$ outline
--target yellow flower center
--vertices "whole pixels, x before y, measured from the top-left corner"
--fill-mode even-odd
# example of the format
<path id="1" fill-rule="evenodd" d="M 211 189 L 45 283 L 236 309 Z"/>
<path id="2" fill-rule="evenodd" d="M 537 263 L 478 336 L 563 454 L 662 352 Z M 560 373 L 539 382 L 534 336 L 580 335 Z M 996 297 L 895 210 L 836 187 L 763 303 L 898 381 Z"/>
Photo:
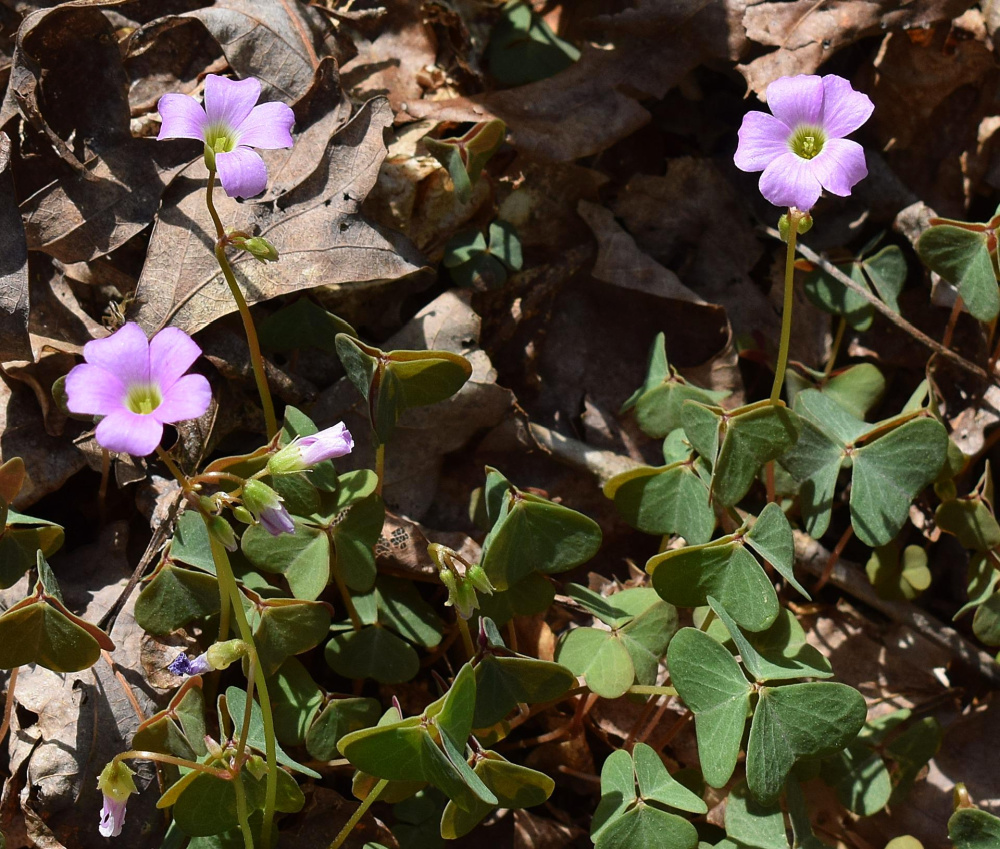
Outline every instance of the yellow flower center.
<path id="1" fill-rule="evenodd" d="M 801 158 L 812 159 L 822 151 L 826 141 L 825 134 L 821 128 L 808 125 L 800 125 L 794 131 L 788 142 L 791 151 Z"/>
<path id="2" fill-rule="evenodd" d="M 162 397 L 159 387 L 154 384 L 135 384 L 129 387 L 125 402 L 126 406 L 131 412 L 142 415 L 151 414 L 162 402 Z"/>

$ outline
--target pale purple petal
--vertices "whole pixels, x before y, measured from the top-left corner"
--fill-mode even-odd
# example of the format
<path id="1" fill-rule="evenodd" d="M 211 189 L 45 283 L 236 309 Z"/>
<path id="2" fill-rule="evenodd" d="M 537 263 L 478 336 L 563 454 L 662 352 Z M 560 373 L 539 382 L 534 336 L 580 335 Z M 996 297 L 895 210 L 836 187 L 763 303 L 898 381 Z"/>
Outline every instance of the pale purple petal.
<path id="1" fill-rule="evenodd" d="M 298 443 L 303 463 L 309 468 L 323 461 L 343 456 L 351 452 L 354 445 L 353 438 L 345 424 L 341 422 L 312 435 L 301 438 Z"/>
<path id="2" fill-rule="evenodd" d="M 145 456 L 152 453 L 158 446 L 162 437 L 163 425 L 151 415 L 143 415 L 123 409 L 111 413 L 98 424 L 95 435 L 98 443 L 103 447 L 111 451 L 131 454 L 137 456 Z"/>
<path id="3" fill-rule="evenodd" d="M 117 801 L 108 795 L 104 795 L 103 805 L 101 809 L 99 831 L 103 837 L 116 837 L 120 835 L 125 817 L 127 800 Z"/>
<path id="4" fill-rule="evenodd" d="M 89 342 L 84 346 L 83 353 L 87 362 L 101 367 L 116 375 L 126 386 L 136 383 L 147 383 L 149 379 L 149 345 L 145 332 L 136 324 L 130 321 L 110 336 L 105 338 Z"/>
<path id="5" fill-rule="evenodd" d="M 266 508 L 260 511 L 259 520 L 260 524 L 273 536 L 278 536 L 283 533 L 293 534 L 295 531 L 295 525 L 290 515 L 284 505 L 280 503 L 275 507 Z"/>
<path id="6" fill-rule="evenodd" d="M 158 140 L 183 138 L 203 141 L 207 117 L 201 105 L 192 97 L 177 93 L 169 93 L 161 96 L 157 107 L 162 121 Z"/>
<path id="7" fill-rule="evenodd" d="M 124 385 L 115 374 L 98 366 L 84 363 L 74 367 L 67 376 L 65 383 L 68 409 L 73 413 L 105 416 L 116 410 L 123 409 L 127 392 Z"/>
<path id="8" fill-rule="evenodd" d="M 191 676 L 204 674 L 213 671 L 213 667 L 208 661 L 206 654 L 202 654 L 190 660 L 185 653 L 177 656 L 173 662 L 167 667 L 170 672 L 177 676 Z"/>
<path id="9" fill-rule="evenodd" d="M 850 195 L 852 187 L 866 177 L 868 172 L 863 148 L 856 142 L 845 139 L 836 138 L 827 140 L 820 154 L 811 160 L 812 171 L 823 187 L 830 193 L 843 197 Z"/>
<path id="10" fill-rule="evenodd" d="M 220 124 L 228 130 L 233 130 L 247 118 L 259 98 L 261 90 L 260 82 L 252 77 L 238 81 L 209 73 L 205 80 L 205 110 L 210 124 Z"/>
<path id="11" fill-rule="evenodd" d="M 837 75 L 827 75 L 822 78 L 824 93 L 824 103 L 822 127 L 828 138 L 840 139 L 855 131 L 867 121 L 874 109 L 874 105 L 868 96 L 853 89 L 849 81 Z"/>
<path id="12" fill-rule="evenodd" d="M 215 157 L 216 165 L 221 183 L 228 196 L 236 198 L 249 198 L 261 193 L 267 186 L 267 171 L 264 162 L 257 153 L 246 147 L 238 147 L 231 152 L 217 153 Z"/>
<path id="13" fill-rule="evenodd" d="M 190 367 L 201 354 L 201 349 L 188 334 L 178 328 L 168 327 L 157 333 L 149 342 L 150 378 L 159 385 L 161 392 L 166 392 Z"/>
<path id="14" fill-rule="evenodd" d="M 211 402 L 212 394 L 208 380 L 200 374 L 189 374 L 181 378 L 168 388 L 162 391 L 162 402 L 149 416 L 165 424 L 194 419 L 198 418 L 205 413 Z"/>
<path id="15" fill-rule="evenodd" d="M 238 145 L 262 149 L 290 148 L 294 145 L 291 131 L 295 118 L 291 108 L 287 104 L 279 102 L 271 102 L 255 106 L 248 116 L 239 126 L 236 131 Z"/>
<path id="16" fill-rule="evenodd" d="M 789 151 L 769 164 L 761 176 L 759 186 L 762 195 L 773 204 L 780 207 L 795 207 L 804 211 L 811 209 L 820 196 L 822 188 L 812 166 L 815 160 L 802 159 Z"/>
<path id="17" fill-rule="evenodd" d="M 739 143 L 734 159 L 736 166 L 742 170 L 749 172 L 760 171 L 777 158 L 788 152 L 788 139 L 791 133 L 790 129 L 774 116 L 763 112 L 755 111 L 746 114 L 739 132 Z"/>
<path id="18" fill-rule="evenodd" d="M 768 86 L 765 93 L 767 104 L 774 116 L 790 128 L 795 129 L 799 124 L 819 125 L 823 116 L 824 96 L 824 89 L 821 77 L 816 75 L 799 75 L 792 77 L 783 77 L 776 80 Z"/>

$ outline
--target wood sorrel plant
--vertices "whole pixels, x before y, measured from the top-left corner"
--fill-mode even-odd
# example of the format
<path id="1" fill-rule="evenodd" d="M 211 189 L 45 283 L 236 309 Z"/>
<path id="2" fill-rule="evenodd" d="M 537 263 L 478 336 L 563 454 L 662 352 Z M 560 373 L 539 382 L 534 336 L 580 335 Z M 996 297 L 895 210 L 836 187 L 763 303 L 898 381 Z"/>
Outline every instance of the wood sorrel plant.
<path id="1" fill-rule="evenodd" d="M 381 350 L 336 320 L 335 349 L 367 412 L 375 468 L 338 473 L 332 461 L 353 451 L 355 439 L 342 422 L 320 430 L 308 416 L 289 405 L 279 428 L 251 315 L 226 255 L 231 247 L 277 262 L 277 250 L 259 236 L 226 230 L 212 202 L 216 179 L 231 197 L 251 198 L 266 188 L 267 170 L 253 148 L 291 147 L 292 110 L 279 103 L 257 104 L 259 83 L 207 76 L 204 107 L 182 94 L 162 97 L 160 137 L 201 140 L 209 173 L 206 202 L 216 233 L 214 252 L 243 319 L 268 433 L 260 448 L 188 471 L 161 447 L 164 425 L 199 417 L 211 403 L 211 384 L 192 369 L 202 350 L 180 329 L 168 328 L 150 338 L 134 323 L 88 345 L 64 384 L 69 411 L 98 418 L 95 438 L 106 451 L 158 456 L 180 484 L 186 509 L 135 604 L 136 621 L 159 637 L 192 625 L 218 638 L 168 665 L 181 684 L 165 707 L 142 722 L 130 745 L 100 772 L 100 834 L 120 834 L 129 797 L 138 791 L 128 760 L 153 760 L 163 772 L 159 807 L 172 809 L 171 839 L 241 841 L 247 849 L 274 845 L 276 816 L 299 812 L 306 800 L 295 776 L 323 780 L 316 767 L 352 765 L 356 806 L 329 846 L 342 847 L 373 803 L 429 807 L 440 838 L 459 839 L 496 811 L 540 806 L 556 789 L 552 776 L 508 759 L 512 734 L 535 714 L 571 701 L 575 708 L 537 741 L 575 740 L 599 699 L 648 700 L 641 719 L 659 721 L 670 698 L 693 716 L 701 775 L 672 776 L 658 751 L 642 741 L 639 725 L 604 761 L 590 833 L 597 849 L 818 846 L 800 784 L 818 776 L 860 817 L 902 799 L 942 738 L 937 722 L 902 711 L 868 719 L 865 701 L 808 642 L 788 597 L 810 597 L 797 575 L 795 523 L 818 541 L 843 501 L 845 534 L 872 548 L 872 582 L 910 598 L 921 583 L 918 555 L 898 542 L 915 498 L 935 483 L 937 525 L 976 553 L 969 579 L 974 632 L 987 644 L 1000 646 L 1000 537 L 989 467 L 970 493 L 958 494 L 963 465 L 938 418 L 933 390 L 925 383 L 895 416 L 867 422 L 886 385 L 872 364 L 818 371 L 789 363 L 795 258 L 821 192 L 844 196 L 867 174 L 863 149 L 846 138 L 872 114 L 871 102 L 838 76 L 777 79 L 766 92 L 773 115 L 752 111 L 741 128 L 735 164 L 760 176 L 764 198 L 787 209 L 778 228 L 787 245 L 783 323 L 770 397 L 727 409 L 727 396 L 688 382 L 669 364 L 664 334 L 653 341 L 646 380 L 625 404 L 647 435 L 662 441 L 663 466 L 634 466 L 604 481 L 604 492 L 630 526 L 663 539 L 644 567 L 649 578 L 606 595 L 557 577 L 594 559 L 603 543 L 599 524 L 488 467 L 469 511 L 484 534 L 478 557 L 432 542 L 427 551 L 444 591 L 424 594 L 413 581 L 378 568 L 375 553 L 387 514 L 382 498 L 392 440 L 406 411 L 443 402 L 460 391 L 474 370 L 468 359 L 450 351 Z M 46 560 L 62 543 L 62 530 L 9 509 L 24 478 L 23 464 L 0 465 L 1 585 L 8 586 L 34 566 L 33 593 L 0 615 L 0 666 L 38 663 L 60 672 L 84 669 L 114 647 L 106 634 L 68 611 Z M 961 291 L 975 317 L 991 320 L 999 308 L 994 219 L 979 226 L 940 220 L 921 239 L 920 256 Z M 871 321 L 858 299 L 896 312 L 905 273 L 891 247 L 811 278 L 812 298 L 846 322 Z M 569 620 L 549 661 L 518 652 L 514 619 L 542 613 L 557 601 Z M 493 121 L 473 130 L 487 139 L 480 156 L 443 156 L 463 197 L 504 138 Z M 947 828 L 962 849 L 1000 832 L 1000 821 L 962 803 Z M 434 692 L 408 712 L 390 690 L 383 703 L 366 681 L 393 688 L 434 663 Z M 352 694 L 327 692 L 297 655 L 320 649 L 331 672 L 355 683 Z M 705 783 L 726 796 L 725 837 L 708 825 Z M 214 726 L 206 718 L 205 692 L 217 692 Z M 285 750 L 304 750 L 308 767 Z"/>

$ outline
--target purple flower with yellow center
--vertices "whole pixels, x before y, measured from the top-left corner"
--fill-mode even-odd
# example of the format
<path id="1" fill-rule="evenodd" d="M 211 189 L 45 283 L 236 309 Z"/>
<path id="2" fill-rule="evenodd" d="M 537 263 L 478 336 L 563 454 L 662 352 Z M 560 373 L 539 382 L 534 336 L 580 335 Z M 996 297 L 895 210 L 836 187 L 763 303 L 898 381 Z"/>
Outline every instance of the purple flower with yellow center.
<path id="1" fill-rule="evenodd" d="M 98 779 L 98 788 L 103 794 L 103 803 L 100 815 L 99 831 L 103 837 L 116 837 L 120 835 L 124 821 L 128 797 L 138 792 L 133 779 L 134 772 L 124 764 L 118 761 L 112 761 L 104 769 Z"/>
<path id="2" fill-rule="evenodd" d="M 875 107 L 866 95 L 853 89 L 847 79 L 834 75 L 800 75 L 776 79 L 766 89 L 766 101 L 773 115 L 757 111 L 746 114 L 739 132 L 739 143 L 734 159 L 738 169 L 749 172 L 763 171 L 759 184 L 762 195 L 774 205 L 807 211 L 813 207 L 824 189 L 832 194 L 847 197 L 854 185 L 868 175 L 863 147 L 844 137 L 864 125 Z"/>
<path id="3" fill-rule="evenodd" d="M 197 418 L 204 414 L 211 401 L 211 390 L 207 379 L 200 374 L 185 374 L 201 353 L 199 346 L 179 328 L 165 328 L 149 340 L 138 325 L 130 322 L 107 338 L 88 342 L 83 350 L 86 363 L 75 366 L 66 377 L 67 408 L 74 413 L 102 417 L 94 434 L 99 444 L 108 450 L 142 456 L 152 453 L 161 442 L 164 425 Z"/>
<path id="4" fill-rule="evenodd" d="M 255 196 L 266 188 L 267 170 L 261 156 L 252 149 L 289 148 L 293 146 L 291 131 L 294 121 L 293 112 L 287 104 L 276 102 L 257 104 L 261 91 L 261 84 L 255 77 L 237 81 L 209 73 L 205 80 L 204 108 L 194 97 L 177 93 L 164 94 L 159 101 L 158 109 L 162 122 L 158 140 L 185 138 L 204 142 L 206 164 L 210 170 L 217 171 L 223 188 L 230 197 L 247 198 Z"/>

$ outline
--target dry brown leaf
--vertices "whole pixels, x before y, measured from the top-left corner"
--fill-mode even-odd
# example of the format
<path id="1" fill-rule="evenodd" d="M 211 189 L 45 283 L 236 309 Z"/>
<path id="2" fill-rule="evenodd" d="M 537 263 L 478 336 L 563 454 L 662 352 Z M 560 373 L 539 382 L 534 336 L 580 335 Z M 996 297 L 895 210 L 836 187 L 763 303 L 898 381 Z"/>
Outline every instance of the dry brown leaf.
<path id="1" fill-rule="evenodd" d="M 376 99 L 366 104 L 326 145 L 320 167 L 303 182 L 275 203 L 240 203 L 217 191 L 216 206 L 225 225 L 267 237 L 281 254 L 280 262 L 262 264 L 245 253 L 232 257 L 232 268 L 250 304 L 319 285 L 338 293 L 379 288 L 384 281 L 417 271 L 421 261 L 415 250 L 398 234 L 384 233 L 358 214 L 361 202 L 374 183 L 386 151 L 381 132 L 393 121 L 387 101 Z M 170 185 L 156 223 L 137 290 L 139 306 L 135 319 L 149 333 L 171 324 L 191 334 L 236 308 L 213 253 L 215 237 L 204 203 L 205 167 L 201 159 L 191 165 Z"/>
<path id="2" fill-rule="evenodd" d="M 837 51 L 861 39 L 887 30 L 924 28 L 940 21 L 948 21 L 965 11 L 972 4 L 967 0 L 914 0 L 905 4 L 894 0 L 769 0 L 754 2 L 747 3 L 743 21 L 747 37 L 753 42 L 778 49 L 737 67 L 746 79 L 749 89 L 762 99 L 766 86 L 779 77 L 813 73 Z"/>
<path id="3" fill-rule="evenodd" d="M 9 137 L 0 131 L 0 362 L 32 358 L 28 334 L 29 298 L 28 251 L 23 227 L 17 207 L 11 167 L 11 146 Z"/>

